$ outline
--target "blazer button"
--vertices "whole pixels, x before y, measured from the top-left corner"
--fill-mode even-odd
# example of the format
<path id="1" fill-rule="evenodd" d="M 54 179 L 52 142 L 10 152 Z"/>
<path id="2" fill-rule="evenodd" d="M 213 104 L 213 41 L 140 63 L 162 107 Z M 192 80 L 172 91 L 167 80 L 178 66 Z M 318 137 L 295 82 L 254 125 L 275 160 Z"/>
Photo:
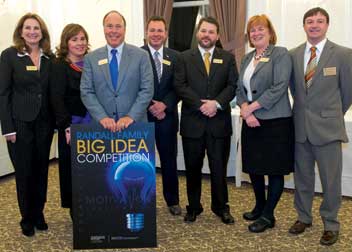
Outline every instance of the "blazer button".
<path id="1" fill-rule="evenodd" d="M 252 93 L 255 94 L 257 93 L 257 90 L 252 90 Z"/>
<path id="2" fill-rule="evenodd" d="M 115 95 L 115 98 L 119 97 L 117 96 L 119 95 Z"/>
<path id="3" fill-rule="evenodd" d="M 116 112 L 113 112 L 113 115 L 116 115 Z"/>
<path id="4" fill-rule="evenodd" d="M 38 94 L 37 97 L 40 98 L 43 96 L 40 94 Z"/>

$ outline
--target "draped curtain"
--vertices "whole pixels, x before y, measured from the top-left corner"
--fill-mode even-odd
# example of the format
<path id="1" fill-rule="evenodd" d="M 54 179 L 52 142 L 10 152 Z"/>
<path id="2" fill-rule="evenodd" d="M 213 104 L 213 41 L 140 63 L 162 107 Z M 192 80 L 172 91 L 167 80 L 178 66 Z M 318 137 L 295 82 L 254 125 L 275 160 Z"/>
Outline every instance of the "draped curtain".
<path id="1" fill-rule="evenodd" d="M 167 28 L 169 27 L 170 23 L 173 6 L 173 0 L 144 0 L 144 25 L 145 27 L 148 20 L 151 16 L 161 16 L 165 19 L 167 24 Z"/>
<path id="2" fill-rule="evenodd" d="M 237 67 L 239 67 L 241 59 L 245 52 L 245 32 L 246 10 L 246 0 L 209 0 L 209 4 L 210 14 L 218 20 L 220 27 L 220 41 L 224 49 L 230 52 L 234 55 L 236 59 Z"/>
<path id="3" fill-rule="evenodd" d="M 169 44 L 168 42 L 169 47 L 176 50 L 181 52 L 191 48 L 194 31 L 199 7 L 195 6 L 196 7 L 188 7 L 176 8 L 173 10 L 172 17 L 170 25 L 169 34 Z"/>

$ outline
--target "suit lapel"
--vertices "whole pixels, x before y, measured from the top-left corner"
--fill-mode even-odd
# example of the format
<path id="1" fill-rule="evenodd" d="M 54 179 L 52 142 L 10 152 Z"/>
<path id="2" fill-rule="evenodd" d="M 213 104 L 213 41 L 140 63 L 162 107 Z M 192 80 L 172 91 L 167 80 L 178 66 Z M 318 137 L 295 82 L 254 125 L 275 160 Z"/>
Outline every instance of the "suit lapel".
<path id="1" fill-rule="evenodd" d="M 193 57 L 193 59 L 192 60 L 197 69 L 205 76 L 208 77 L 208 75 L 207 75 L 203 59 L 198 48 L 194 49 L 193 52 L 191 53 Z"/>
<path id="2" fill-rule="evenodd" d="M 331 56 L 332 50 L 332 44 L 328 41 L 327 41 L 324 47 L 321 55 L 315 72 L 312 78 L 312 84 L 310 88 L 314 85 L 315 81 L 320 74 L 320 73 L 323 69 L 325 65 L 326 67 L 327 62 Z"/>
<path id="3" fill-rule="evenodd" d="M 47 58 L 42 56 L 41 58 L 40 69 L 40 73 L 42 76 L 42 73 L 46 73 L 48 72 L 48 68 L 50 59 Z"/>
<path id="4" fill-rule="evenodd" d="M 304 57 L 306 44 L 304 43 L 297 49 L 296 60 L 298 67 L 297 66 L 298 72 L 298 77 L 299 75 L 302 79 L 299 81 L 305 90 L 305 82 L 304 75 L 305 77 L 304 66 Z"/>
<path id="5" fill-rule="evenodd" d="M 245 72 L 244 70 L 247 68 L 251 61 L 255 52 L 256 51 L 253 51 L 244 56 L 244 60 L 243 58 L 241 65 L 241 69 L 243 69 L 243 71 L 240 71 L 240 75 L 239 78 L 242 82 L 243 81 L 243 77 Z"/>
<path id="6" fill-rule="evenodd" d="M 35 66 L 29 55 L 27 57 L 27 55 L 25 56 L 20 56 L 22 57 L 16 56 L 19 57 L 23 64 L 24 71 L 26 71 L 29 77 L 35 79 L 36 84 L 37 83 L 40 83 L 40 77 L 43 67 L 45 70 L 45 62 L 44 64 L 45 59 L 46 58 L 42 57 L 44 59 L 39 59 L 41 60 L 39 72 L 38 70 L 32 71 L 30 71 L 26 68 L 29 66 Z M 45 73 L 44 71 L 43 73 Z"/>
<path id="7" fill-rule="evenodd" d="M 101 48 L 101 50 L 98 55 L 98 61 L 97 63 L 98 65 L 101 69 L 105 78 L 108 88 L 113 92 L 115 92 L 113 88 L 111 78 L 109 66 L 108 55 L 108 50 L 106 45 L 105 47 Z M 106 59 L 107 61 L 107 63 L 105 64 L 99 65 L 99 61 Z"/>
<path id="8" fill-rule="evenodd" d="M 171 59 L 168 53 L 168 52 L 164 46 L 163 51 L 163 60 L 161 63 L 162 65 L 163 70 L 162 71 L 162 75 L 160 81 L 159 85 L 160 84 L 163 83 L 163 79 L 164 80 L 166 76 L 168 76 L 170 71 L 171 65 L 173 63 L 171 63 Z M 170 62 L 171 64 L 170 65 L 166 64 L 163 63 L 163 61 L 166 61 Z"/>
<path id="9" fill-rule="evenodd" d="M 253 73 L 253 77 L 262 67 L 266 66 L 264 65 L 268 63 L 266 62 L 262 62 L 260 59 L 256 67 L 255 68 L 254 72 Z M 262 58 L 269 58 L 267 59 L 271 60 L 270 57 L 270 56 L 272 52 L 274 47 L 273 45 L 269 45 L 269 47 L 267 51 Z"/>
<path id="10" fill-rule="evenodd" d="M 307 43 L 304 43 L 297 47 L 297 48 L 295 52 L 292 56 L 293 56 L 293 63 L 294 69 L 298 72 L 294 75 L 299 78 L 297 79 L 296 80 L 296 86 L 301 85 L 301 89 L 302 87 L 304 91 L 305 89 L 305 80 L 304 63 L 305 65 L 304 59 L 306 44 Z"/>
<path id="11" fill-rule="evenodd" d="M 157 74 L 154 60 L 148 45 L 146 45 L 141 48 L 145 49 L 148 53 L 150 58 L 151 65 L 152 65 L 153 76 L 154 96 L 155 98 L 157 95 L 158 82 Z"/>
<path id="12" fill-rule="evenodd" d="M 210 68 L 209 79 L 213 79 L 212 78 L 215 74 L 217 70 L 223 63 L 224 62 L 220 63 L 221 62 L 214 63 L 214 58 L 217 62 L 219 60 L 223 60 L 222 57 L 222 55 L 220 51 L 216 48 L 215 47 L 213 54 L 213 56 L 211 62 Z M 203 64 L 204 66 L 204 63 Z"/>
<path id="13" fill-rule="evenodd" d="M 130 51 L 128 45 L 125 43 L 123 47 L 123 49 L 119 66 L 119 75 L 118 79 L 117 90 L 115 91 L 119 91 L 124 82 L 124 79 L 128 71 L 128 68 L 131 61 L 133 57 L 130 55 Z"/>

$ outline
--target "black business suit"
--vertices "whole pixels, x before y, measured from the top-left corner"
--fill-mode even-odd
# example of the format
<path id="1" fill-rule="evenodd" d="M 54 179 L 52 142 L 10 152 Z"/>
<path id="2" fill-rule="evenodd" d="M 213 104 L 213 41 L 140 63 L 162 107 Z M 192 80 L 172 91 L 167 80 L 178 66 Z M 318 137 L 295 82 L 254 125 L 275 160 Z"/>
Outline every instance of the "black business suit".
<path id="1" fill-rule="evenodd" d="M 66 143 L 65 129 L 71 126 L 72 115 L 83 117 L 86 115 L 87 111 L 80 98 L 80 81 L 82 72 L 77 68 L 71 67 L 69 63 L 64 60 L 53 60 L 53 65 L 51 69 L 50 78 L 50 100 L 54 113 L 58 130 L 59 169 L 61 204 L 63 208 L 72 208 L 72 189 L 71 166 L 71 150 L 70 145 Z"/>
<path id="2" fill-rule="evenodd" d="M 0 115 L 2 131 L 3 135 L 16 132 L 16 143 L 8 142 L 8 149 L 15 171 L 18 201 L 22 217 L 22 221 L 34 222 L 42 218 L 44 206 L 46 199 L 48 172 L 48 167 L 50 148 L 53 133 L 52 120 L 48 98 L 48 89 L 49 71 L 51 64 L 51 58 L 42 56 L 40 66 L 40 71 L 36 70 L 33 63 L 28 55 L 20 56 L 15 48 L 11 47 L 2 52 L 0 63 Z"/>
<path id="3" fill-rule="evenodd" d="M 178 116 L 177 105 L 179 100 L 174 90 L 173 84 L 175 67 L 177 59 L 178 52 L 168 48 L 163 47 L 163 59 L 167 62 L 163 64 L 162 75 L 159 82 L 153 57 L 147 45 L 141 47 L 149 53 L 152 65 L 154 78 L 154 93 L 153 100 L 161 101 L 166 105 L 165 118 L 161 120 L 159 120 L 148 111 L 148 122 L 155 122 L 155 137 L 157 149 L 159 154 L 161 167 L 164 198 L 168 206 L 179 205 L 179 195 L 177 171 L 177 143 L 178 121 Z"/>
<path id="4" fill-rule="evenodd" d="M 227 162 L 229 157 L 230 145 L 230 141 L 232 132 L 231 115 L 231 110 L 229 103 L 234 97 L 238 75 L 234 58 L 231 54 L 219 48 L 215 48 L 213 53 L 212 58 L 209 76 L 207 75 L 202 56 L 198 48 L 186 51 L 181 54 L 180 61 L 176 67 L 175 80 L 174 84 L 176 92 L 182 101 L 182 106 L 180 132 L 182 136 L 185 164 L 186 168 L 187 190 L 189 205 L 187 208 L 188 212 L 193 211 L 198 213 L 202 211 L 202 207 L 200 202 L 201 192 L 201 171 L 206 150 L 207 152 L 211 177 L 212 211 L 219 215 L 230 210 L 227 203 L 228 201 L 228 195 L 226 179 Z M 205 99 L 216 100 L 222 108 L 217 110 L 217 114 L 211 118 L 204 116 L 200 110 L 202 104 L 201 99 Z"/>

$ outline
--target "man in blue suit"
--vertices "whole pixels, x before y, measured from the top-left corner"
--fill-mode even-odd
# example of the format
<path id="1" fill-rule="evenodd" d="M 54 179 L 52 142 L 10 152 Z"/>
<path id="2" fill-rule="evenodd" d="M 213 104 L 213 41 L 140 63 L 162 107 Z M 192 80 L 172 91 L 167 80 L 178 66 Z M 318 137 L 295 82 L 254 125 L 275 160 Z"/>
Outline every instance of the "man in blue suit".
<path id="1" fill-rule="evenodd" d="M 148 52 L 152 64 L 154 77 L 154 96 L 148 108 L 148 120 L 155 123 L 155 139 L 160 159 L 161 167 L 164 198 L 172 215 L 181 215 L 181 209 L 179 205 L 179 195 L 177 171 L 177 142 L 178 120 L 177 104 L 179 100 L 176 95 L 173 87 L 174 73 L 177 57 L 177 51 L 162 46 L 167 38 L 167 32 L 166 23 L 163 17 L 154 16 L 147 21 L 146 34 L 147 45 L 141 47 Z"/>
<path id="2" fill-rule="evenodd" d="M 139 48 L 124 42 L 126 27 L 126 22 L 123 16 L 118 12 L 113 10 L 107 13 L 103 19 L 104 32 L 107 43 L 107 45 L 96 50 L 86 55 L 84 61 L 84 67 L 81 79 L 81 97 L 84 104 L 94 119 L 99 122 L 105 128 L 113 132 L 122 130 L 126 128 L 134 122 L 147 121 L 147 115 L 146 110 L 153 96 L 153 76 L 151 64 L 147 52 Z"/>

